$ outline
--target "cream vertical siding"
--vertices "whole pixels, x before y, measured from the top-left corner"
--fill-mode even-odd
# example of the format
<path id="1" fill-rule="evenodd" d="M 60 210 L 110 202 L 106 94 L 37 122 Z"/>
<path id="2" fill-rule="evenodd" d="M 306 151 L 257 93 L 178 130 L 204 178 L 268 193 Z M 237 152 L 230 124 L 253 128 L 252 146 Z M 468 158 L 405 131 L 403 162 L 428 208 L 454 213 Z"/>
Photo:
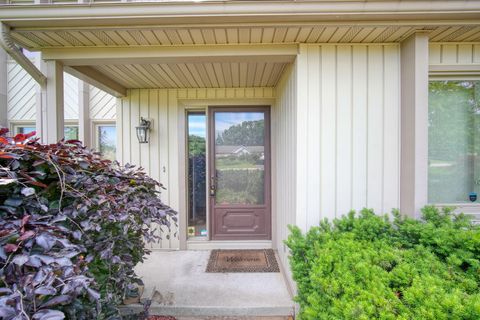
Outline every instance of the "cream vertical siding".
<path id="1" fill-rule="evenodd" d="M 116 119 L 116 108 L 117 98 L 93 86 L 89 86 L 89 101 L 90 119 L 95 120 L 101 120 Z"/>
<path id="2" fill-rule="evenodd" d="M 480 43 L 435 43 L 429 45 L 429 59 L 430 65 L 451 65 L 480 64 Z"/>
<path id="3" fill-rule="evenodd" d="M 185 112 L 180 106 L 180 101 L 188 106 L 188 100 L 222 101 L 230 99 L 244 100 L 264 98 L 274 99 L 274 88 L 233 88 L 205 89 L 199 88 L 197 89 L 134 89 L 128 90 L 127 97 L 118 100 L 116 115 L 117 119 L 117 159 L 124 164 L 129 163 L 138 165 L 143 167 L 149 175 L 163 184 L 166 190 L 162 190 L 162 200 L 173 208 L 178 211 L 185 206 L 181 202 L 187 194 L 182 181 L 186 168 L 178 164 L 185 163 L 184 159 L 178 158 L 185 155 L 184 150 L 179 150 L 180 146 L 184 145 L 184 141 L 179 141 L 184 137 L 185 123 Z M 135 127 L 140 123 L 140 116 L 153 120 L 153 127 L 151 133 L 151 141 L 147 144 L 139 144 L 136 136 Z M 178 225 L 172 224 L 169 239 L 165 236 L 161 242 L 152 247 L 156 249 L 178 249 L 180 246 Z M 179 216 L 184 218 L 185 212 L 179 212 Z"/>
<path id="4" fill-rule="evenodd" d="M 316 225 L 324 218 L 332 219 L 348 213 L 352 209 L 372 208 L 378 213 L 384 213 L 399 207 L 400 135 L 400 63 L 399 46 L 395 44 L 387 45 L 301 45 L 298 58 L 297 141 L 297 211 L 296 224 L 303 229 Z"/>
<path id="5" fill-rule="evenodd" d="M 14 60 L 7 60 L 7 114 L 8 120 L 34 121 L 35 117 L 36 93 L 38 89 L 38 86 L 34 79 L 19 65 Z"/>
<path id="6" fill-rule="evenodd" d="M 20 122 L 31 121 L 35 121 L 37 97 L 39 90 L 39 86 L 35 81 L 22 67 L 12 60 L 7 60 L 7 116 L 9 121 L 16 121 Z M 113 96 L 93 86 L 90 86 L 89 95 L 90 120 L 115 120 L 116 114 L 116 98 Z M 79 79 L 67 73 L 64 73 L 64 116 L 66 120 L 78 121 L 79 115 Z"/>
<path id="7" fill-rule="evenodd" d="M 15 121 L 34 121 L 36 113 L 36 97 L 39 87 L 35 81 L 22 67 L 12 60 L 8 60 L 7 86 L 8 106 L 8 120 Z M 78 119 L 78 79 L 68 74 L 64 74 L 64 111 L 65 119 L 70 120 L 74 120 Z"/>
<path id="8" fill-rule="evenodd" d="M 296 159 L 297 155 L 296 151 L 297 111 L 297 92 L 296 63 L 286 69 L 276 88 L 276 102 L 274 108 L 272 108 L 272 165 L 273 169 L 272 182 L 272 198 L 274 238 L 274 246 L 278 249 L 278 253 L 282 264 L 285 270 L 289 271 L 287 250 L 283 242 L 289 236 L 288 225 L 295 225 L 296 193 Z"/>
<path id="9" fill-rule="evenodd" d="M 79 114 L 79 79 L 69 74 L 64 73 L 64 116 L 65 120 L 78 120 Z"/>

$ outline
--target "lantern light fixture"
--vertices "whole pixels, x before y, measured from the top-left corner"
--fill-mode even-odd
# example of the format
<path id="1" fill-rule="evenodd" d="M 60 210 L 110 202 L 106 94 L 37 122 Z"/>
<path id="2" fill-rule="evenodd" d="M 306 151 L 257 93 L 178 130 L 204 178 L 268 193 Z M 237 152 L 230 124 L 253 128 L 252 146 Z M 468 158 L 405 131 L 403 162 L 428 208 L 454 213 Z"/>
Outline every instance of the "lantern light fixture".
<path id="1" fill-rule="evenodd" d="M 149 141 L 149 135 L 151 128 L 151 121 L 141 117 L 140 125 L 136 127 L 136 132 L 139 143 L 148 143 Z"/>

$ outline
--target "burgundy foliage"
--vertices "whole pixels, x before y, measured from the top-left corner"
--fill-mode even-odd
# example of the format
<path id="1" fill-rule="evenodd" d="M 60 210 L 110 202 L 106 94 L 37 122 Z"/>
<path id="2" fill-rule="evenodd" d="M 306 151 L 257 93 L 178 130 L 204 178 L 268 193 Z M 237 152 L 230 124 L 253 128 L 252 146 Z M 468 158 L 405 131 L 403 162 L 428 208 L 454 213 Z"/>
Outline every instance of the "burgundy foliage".
<path id="1" fill-rule="evenodd" d="M 118 306 L 136 278 L 133 268 L 149 253 L 144 243 L 158 241 L 162 235 L 161 228 L 170 228 L 170 223 L 176 221 L 176 213 L 162 202 L 159 197 L 160 184 L 146 175 L 141 169 L 130 165 L 123 166 L 101 158 L 99 154 L 87 149 L 78 141 L 61 141 L 56 144 L 44 145 L 30 135 L 19 134 L 8 138 L 6 129 L 0 129 L 0 319 L 113 319 L 119 317 Z"/>

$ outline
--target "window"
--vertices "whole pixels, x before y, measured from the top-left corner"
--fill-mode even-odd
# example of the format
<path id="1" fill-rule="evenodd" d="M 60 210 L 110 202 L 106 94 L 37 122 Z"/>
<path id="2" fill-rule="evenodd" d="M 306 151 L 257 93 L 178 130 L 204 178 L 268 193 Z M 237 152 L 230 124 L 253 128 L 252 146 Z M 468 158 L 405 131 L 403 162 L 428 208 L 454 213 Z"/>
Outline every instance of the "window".
<path id="1" fill-rule="evenodd" d="M 188 130 L 187 134 L 188 138 L 188 226 L 187 234 L 191 237 L 198 236 L 207 236 L 206 219 L 207 213 L 206 196 L 206 116 L 204 111 L 199 112 L 190 112 L 187 114 L 188 124 Z"/>
<path id="2" fill-rule="evenodd" d="M 79 130 L 77 125 L 65 125 L 64 130 L 64 134 L 65 140 L 78 140 L 79 136 Z M 33 123 L 31 124 L 17 124 L 13 126 L 13 130 L 14 134 L 22 133 L 23 134 L 27 134 L 36 131 L 35 125 Z"/>
<path id="3" fill-rule="evenodd" d="M 428 121 L 429 125 L 428 176 L 428 199 L 430 203 L 458 203 L 475 201 L 475 195 L 480 192 L 480 81 L 462 80 L 446 80 L 442 81 L 429 81 L 429 104 Z"/>
<path id="4" fill-rule="evenodd" d="M 78 126 L 74 126 L 66 125 L 64 128 L 64 132 L 65 140 L 78 140 L 79 138 L 79 130 Z"/>
<path id="5" fill-rule="evenodd" d="M 111 124 L 100 124 L 96 125 L 97 147 L 98 151 L 101 153 L 104 158 L 111 160 L 116 160 L 116 129 L 115 125 Z"/>
<path id="6" fill-rule="evenodd" d="M 26 134 L 30 133 L 36 130 L 35 126 L 32 126 L 27 125 L 23 126 L 15 126 L 15 134 L 20 134 L 18 133 Z"/>

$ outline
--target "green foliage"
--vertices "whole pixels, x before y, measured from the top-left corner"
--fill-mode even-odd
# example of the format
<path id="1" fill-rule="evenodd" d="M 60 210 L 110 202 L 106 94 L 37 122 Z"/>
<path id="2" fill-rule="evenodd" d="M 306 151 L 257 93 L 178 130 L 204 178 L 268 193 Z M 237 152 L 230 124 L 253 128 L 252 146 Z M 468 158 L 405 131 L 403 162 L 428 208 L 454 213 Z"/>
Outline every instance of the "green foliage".
<path id="1" fill-rule="evenodd" d="M 160 201 L 158 189 L 162 188 L 161 184 L 150 178 L 141 170 L 129 165 L 123 166 L 101 158 L 99 154 L 86 149 L 78 140 L 61 141 L 56 144 L 44 145 L 31 138 L 34 132 L 28 135 L 20 134 L 14 137 L 5 136 L 8 130 L 2 129 L 0 133 L 0 319 L 20 319 L 113 319 L 119 319 L 118 307 L 136 279 L 134 268 L 150 252 L 146 249 L 145 242 L 157 241 L 161 234 L 150 226 L 169 228 L 170 220 L 176 221 L 175 212 Z"/>
<path id="2" fill-rule="evenodd" d="M 217 136 L 216 143 L 218 145 L 233 145 L 256 146 L 260 146 L 264 145 L 264 120 L 258 120 L 254 121 L 244 121 L 241 123 L 230 127 Z"/>
<path id="3" fill-rule="evenodd" d="M 216 198 L 218 203 L 227 203 L 260 204 L 264 203 L 264 171 L 259 169 L 227 169 L 225 170 L 217 170 L 217 181 L 218 181 Z"/>
<path id="4" fill-rule="evenodd" d="M 290 260 L 294 279 L 298 288 L 296 300 L 301 306 L 299 319 L 480 319 L 480 228 L 474 227 L 464 215 L 454 216 L 449 208 L 441 211 L 434 207 L 424 207 L 422 221 L 402 217 L 395 211 L 393 222 L 387 216 L 377 216 L 370 210 L 363 209 L 358 215 L 353 212 L 331 223 L 324 221 L 304 234 L 296 227 L 290 227 L 291 233 L 286 243 L 291 251 Z"/>
<path id="5" fill-rule="evenodd" d="M 193 156 L 204 155 L 206 151 L 206 142 L 204 137 L 202 137 L 194 135 L 189 135 L 188 140 L 188 148 L 189 156 Z"/>

